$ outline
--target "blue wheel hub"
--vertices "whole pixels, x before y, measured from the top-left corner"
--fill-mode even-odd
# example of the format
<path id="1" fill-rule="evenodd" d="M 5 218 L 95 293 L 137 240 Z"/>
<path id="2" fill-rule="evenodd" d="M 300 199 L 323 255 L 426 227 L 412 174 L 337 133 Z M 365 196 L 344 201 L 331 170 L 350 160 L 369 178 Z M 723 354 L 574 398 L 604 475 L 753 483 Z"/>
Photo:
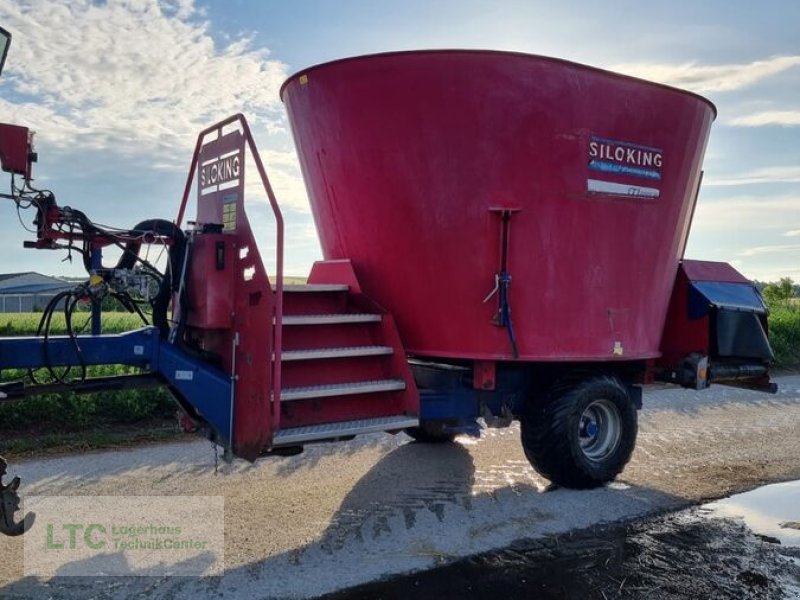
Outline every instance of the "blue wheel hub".
<path id="1" fill-rule="evenodd" d="M 612 401 L 605 399 L 597 399 L 589 404 L 581 415 L 578 427 L 578 438 L 581 450 L 586 458 L 593 462 L 600 462 L 611 456 L 616 450 L 619 445 L 622 435 L 622 419 L 618 408 Z"/>

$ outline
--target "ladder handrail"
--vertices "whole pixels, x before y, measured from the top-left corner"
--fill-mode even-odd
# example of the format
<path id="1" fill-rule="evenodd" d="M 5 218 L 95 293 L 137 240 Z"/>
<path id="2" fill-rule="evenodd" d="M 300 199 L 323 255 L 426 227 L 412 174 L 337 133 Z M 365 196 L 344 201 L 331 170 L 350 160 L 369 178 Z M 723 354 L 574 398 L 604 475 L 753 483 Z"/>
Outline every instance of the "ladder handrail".
<path id="1" fill-rule="evenodd" d="M 280 430 L 281 357 L 282 341 L 283 294 L 284 238 L 284 224 L 283 217 L 265 168 L 256 147 L 249 124 L 243 114 L 237 113 L 201 131 L 198 135 L 179 211 L 176 220 L 176 225 L 180 227 L 184 217 L 189 195 L 191 191 L 200 151 L 205 137 L 214 132 L 222 137 L 222 128 L 235 122 L 239 123 L 255 163 L 276 222 L 276 273 L 273 335 L 273 360 L 271 364 L 272 375 L 271 380 L 271 396 L 273 400 L 272 431 Z"/>

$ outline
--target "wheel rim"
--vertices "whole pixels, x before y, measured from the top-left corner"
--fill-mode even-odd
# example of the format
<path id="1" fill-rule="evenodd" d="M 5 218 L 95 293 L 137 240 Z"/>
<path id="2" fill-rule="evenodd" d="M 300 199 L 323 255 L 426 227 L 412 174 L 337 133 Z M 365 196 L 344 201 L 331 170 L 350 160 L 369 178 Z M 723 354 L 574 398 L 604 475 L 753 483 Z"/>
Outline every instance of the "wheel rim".
<path id="1" fill-rule="evenodd" d="M 622 419 L 618 408 L 613 402 L 607 399 L 598 399 L 589 404 L 582 413 L 579 424 L 579 439 L 581 451 L 588 460 L 595 462 L 601 461 L 612 455 L 619 445 L 622 435 Z"/>

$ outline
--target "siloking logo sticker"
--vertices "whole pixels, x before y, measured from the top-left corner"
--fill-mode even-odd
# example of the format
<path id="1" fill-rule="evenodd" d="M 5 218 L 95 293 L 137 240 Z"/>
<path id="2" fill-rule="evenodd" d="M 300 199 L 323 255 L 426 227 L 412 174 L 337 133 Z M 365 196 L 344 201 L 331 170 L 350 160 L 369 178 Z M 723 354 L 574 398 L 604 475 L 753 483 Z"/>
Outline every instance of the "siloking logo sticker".
<path id="1" fill-rule="evenodd" d="M 595 136 L 591 136 L 588 148 L 588 169 L 594 172 L 587 180 L 588 192 L 649 198 L 658 198 L 661 190 L 654 186 L 660 184 L 662 177 L 663 153 L 661 149 L 634 143 Z M 649 181 L 650 185 L 643 185 L 644 180 Z M 628 184 L 627 179 L 637 180 Z"/>
<path id="2" fill-rule="evenodd" d="M 241 172 L 242 158 L 242 153 L 237 150 L 206 161 L 201 164 L 199 175 L 199 184 L 201 195 L 218 191 L 238 186 Z"/>

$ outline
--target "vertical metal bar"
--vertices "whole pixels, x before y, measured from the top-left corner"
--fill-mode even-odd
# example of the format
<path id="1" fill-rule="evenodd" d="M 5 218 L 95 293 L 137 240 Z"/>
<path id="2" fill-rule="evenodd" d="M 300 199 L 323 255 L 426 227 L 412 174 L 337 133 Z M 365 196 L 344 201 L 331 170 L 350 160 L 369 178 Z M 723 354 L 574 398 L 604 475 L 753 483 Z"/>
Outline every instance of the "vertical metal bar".
<path id="1" fill-rule="evenodd" d="M 500 221 L 500 270 L 496 277 L 496 287 L 485 301 L 489 299 L 496 291 L 498 296 L 498 310 L 495 324 L 507 328 L 510 344 L 512 349 L 513 358 L 518 358 L 518 350 L 512 321 L 509 290 L 511 282 L 511 276 L 509 270 L 510 236 L 511 232 L 511 218 L 518 209 L 506 208 L 490 208 L 491 212 L 496 213 Z"/>
<path id="2" fill-rule="evenodd" d="M 91 322 L 91 329 L 92 335 L 100 335 L 102 332 L 102 307 L 100 303 L 92 303 Z M 94 271 L 102 268 L 102 247 L 98 245 L 91 245 L 91 269 Z"/>
<path id="3" fill-rule="evenodd" d="M 236 371 L 237 366 L 236 362 L 236 358 L 239 342 L 239 333 L 237 330 L 234 334 L 234 338 L 232 347 L 231 370 L 231 385 L 230 400 L 229 423 L 229 434 L 228 447 L 226 450 L 233 448 L 234 438 L 235 401 L 236 395 L 237 376 Z"/>
<path id="4" fill-rule="evenodd" d="M 197 161 L 203 139 L 209 130 L 205 130 L 198 135 L 195 148 L 185 186 L 178 214 L 175 222 L 178 227 L 181 227 L 185 212 L 189 194 L 190 193 L 197 164 Z"/>
<path id="5" fill-rule="evenodd" d="M 173 323 L 169 331 L 168 340 L 169 344 L 175 344 L 176 342 L 183 333 L 180 324 L 183 319 L 183 314 L 182 299 L 185 292 L 186 283 L 186 279 L 188 272 L 188 263 L 192 253 L 197 231 L 192 229 L 187 237 L 180 274 L 180 279 L 176 299 L 173 299 Z"/>
<path id="6" fill-rule="evenodd" d="M 273 334 L 272 390 L 273 406 L 273 430 L 280 429 L 280 416 L 281 370 L 283 291 L 284 237 L 284 224 L 282 214 L 265 169 L 256 147 L 248 124 L 243 115 L 239 114 L 235 116 L 240 122 L 253 158 L 260 176 L 276 221 L 276 271 L 274 327 Z"/>
<path id="7" fill-rule="evenodd" d="M 509 237 L 510 221 L 511 215 L 510 211 L 505 210 L 500 213 L 501 223 L 501 272 L 506 272 L 508 269 L 508 253 L 510 240 Z"/>

